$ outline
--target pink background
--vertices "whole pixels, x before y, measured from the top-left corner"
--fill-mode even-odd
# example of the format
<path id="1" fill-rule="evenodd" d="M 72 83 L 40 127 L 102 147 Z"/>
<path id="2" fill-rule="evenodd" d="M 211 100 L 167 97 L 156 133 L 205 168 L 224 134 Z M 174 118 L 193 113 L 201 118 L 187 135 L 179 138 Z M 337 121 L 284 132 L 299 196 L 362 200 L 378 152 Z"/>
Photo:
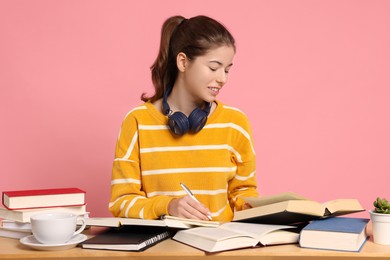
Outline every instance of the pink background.
<path id="1" fill-rule="evenodd" d="M 189 17 L 200 14 L 209 15 L 223 22 L 236 37 L 238 50 L 230 76 L 230 80 L 218 98 L 225 103 L 241 108 L 248 116 L 252 123 L 257 154 L 259 191 L 263 195 L 286 191 L 294 191 L 313 199 L 323 201 L 345 197 L 358 198 L 365 208 L 370 209 L 372 201 L 378 196 L 389 197 L 390 148 L 390 1 L 324 1 L 228 1 L 224 0 L 168 1 L 16 1 L 0 1 L 0 113 L 1 117 L 0 138 L 0 191 L 77 186 L 87 191 L 88 208 L 92 216 L 110 216 L 107 208 L 110 191 L 111 168 L 116 139 L 122 119 L 129 110 L 141 102 L 139 98 L 143 91 L 152 92 L 149 68 L 157 53 L 161 25 L 168 16 L 179 14 Z"/>

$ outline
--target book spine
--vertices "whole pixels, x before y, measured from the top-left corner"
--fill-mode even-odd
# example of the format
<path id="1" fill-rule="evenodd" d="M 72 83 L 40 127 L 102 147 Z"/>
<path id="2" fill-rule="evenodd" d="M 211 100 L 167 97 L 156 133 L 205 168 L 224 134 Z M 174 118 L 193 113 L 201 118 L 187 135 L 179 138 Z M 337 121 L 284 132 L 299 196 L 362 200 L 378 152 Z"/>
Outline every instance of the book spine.
<path id="1" fill-rule="evenodd" d="M 57 189 L 44 189 L 26 190 L 6 191 L 3 192 L 3 199 L 5 195 L 6 196 L 11 198 L 12 197 L 34 196 L 54 195 L 69 194 L 76 194 L 80 193 L 81 194 L 85 194 L 86 192 L 85 191 L 78 188 L 59 188 Z"/>

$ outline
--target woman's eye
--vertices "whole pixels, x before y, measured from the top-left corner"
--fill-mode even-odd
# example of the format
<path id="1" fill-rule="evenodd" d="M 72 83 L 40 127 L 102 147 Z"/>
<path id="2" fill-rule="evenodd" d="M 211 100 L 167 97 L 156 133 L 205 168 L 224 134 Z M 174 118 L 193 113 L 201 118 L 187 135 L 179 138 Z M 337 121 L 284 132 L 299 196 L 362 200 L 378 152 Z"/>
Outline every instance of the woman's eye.
<path id="1" fill-rule="evenodd" d="M 211 71 L 215 72 L 216 70 L 217 72 L 218 68 L 209 67 Z M 225 73 L 228 74 L 229 72 L 229 70 L 225 70 Z"/>

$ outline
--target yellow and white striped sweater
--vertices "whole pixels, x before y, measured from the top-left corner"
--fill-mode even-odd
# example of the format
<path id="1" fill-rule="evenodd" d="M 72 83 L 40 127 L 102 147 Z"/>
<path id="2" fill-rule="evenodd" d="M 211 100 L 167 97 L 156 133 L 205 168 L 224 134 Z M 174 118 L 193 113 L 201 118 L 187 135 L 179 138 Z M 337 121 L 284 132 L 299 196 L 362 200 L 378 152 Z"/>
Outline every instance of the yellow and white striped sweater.
<path id="1" fill-rule="evenodd" d="M 255 175 L 256 162 L 251 130 L 246 116 L 238 109 L 224 105 L 217 101 L 217 109 L 210 115 L 204 128 L 196 134 L 186 134 L 181 137 L 174 137 L 167 126 L 167 118 L 151 104 L 147 102 L 137 107 L 128 113 L 123 122 L 117 143 L 112 173 L 110 210 L 114 216 L 150 219 L 155 219 L 168 213 L 167 206 L 172 199 L 186 195 L 179 183 L 184 182 L 191 190 L 196 198 L 210 209 L 213 220 L 228 221 L 232 219 L 235 210 L 241 210 L 244 202 L 240 197 L 258 196 Z"/>

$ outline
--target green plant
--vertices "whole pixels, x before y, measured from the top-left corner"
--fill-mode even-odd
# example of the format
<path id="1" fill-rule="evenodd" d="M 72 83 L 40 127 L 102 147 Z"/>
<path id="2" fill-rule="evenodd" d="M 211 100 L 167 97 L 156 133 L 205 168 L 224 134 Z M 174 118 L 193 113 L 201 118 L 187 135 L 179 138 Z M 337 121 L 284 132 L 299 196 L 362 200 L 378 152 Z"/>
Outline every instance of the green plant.
<path id="1" fill-rule="evenodd" d="M 375 208 L 374 212 L 384 214 L 390 214 L 390 205 L 388 201 L 384 198 L 380 198 L 378 197 L 373 203 L 373 204 Z"/>

